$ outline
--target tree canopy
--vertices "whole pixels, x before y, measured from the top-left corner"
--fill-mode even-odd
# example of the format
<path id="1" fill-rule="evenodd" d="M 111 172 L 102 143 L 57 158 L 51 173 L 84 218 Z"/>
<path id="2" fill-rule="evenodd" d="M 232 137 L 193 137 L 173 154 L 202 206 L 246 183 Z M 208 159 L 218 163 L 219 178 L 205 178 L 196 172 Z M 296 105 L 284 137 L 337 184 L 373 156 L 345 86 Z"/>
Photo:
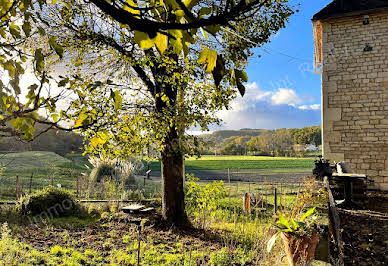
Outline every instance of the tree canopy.
<path id="1" fill-rule="evenodd" d="M 63 118 L 56 107 L 58 100 L 64 97 L 65 91 L 54 95 L 42 92 L 54 84 L 62 86 L 68 81 L 75 86 L 80 86 L 80 79 L 54 78 L 45 66 L 48 60 L 53 60 L 54 54 L 61 58 L 67 54 L 68 43 L 63 43 L 56 32 L 51 32 L 47 19 L 48 15 L 57 24 L 68 27 L 72 24 L 76 26 L 73 30 L 84 33 L 81 37 L 86 45 L 92 39 L 94 43 L 109 43 L 112 53 L 127 53 L 127 58 L 136 61 L 136 56 L 143 56 L 134 52 L 132 58 L 128 56 L 134 49 L 146 51 L 157 49 L 160 57 L 169 50 L 185 59 L 189 58 L 205 66 L 206 73 L 212 73 L 214 83 L 218 85 L 226 80 L 239 89 L 241 94 L 244 94 L 243 82 L 247 81 L 247 75 L 241 70 L 246 66 L 248 57 L 252 54 L 252 49 L 268 41 L 270 36 L 285 25 L 286 20 L 294 12 L 286 1 L 174 1 L 107 1 L 103 0 L 89 1 L 62 1 L 4 0 L 0 3 L 2 8 L 0 14 L 1 51 L 2 59 L 0 63 L 3 72 L 9 75 L 8 84 L 1 84 L 3 102 L 1 107 L 2 111 L 3 136 L 16 135 L 29 139 L 33 134 L 33 124 L 38 121 L 53 127 L 61 127 L 57 122 Z M 21 104 L 20 99 L 21 94 L 20 81 L 25 71 L 37 74 L 38 80 L 29 84 L 26 96 L 28 100 Z M 154 82 L 145 76 L 138 66 L 133 66 L 137 75 L 148 85 L 155 86 Z M 42 121 L 36 117 L 36 111 L 43 108 L 49 112 L 50 120 Z M 95 119 L 87 122 L 67 129 L 79 129 L 86 128 L 87 124 L 95 124 Z M 45 45 L 35 46 L 34 40 L 40 35 Z M 86 31 L 94 25 L 93 32 L 98 35 L 85 36 Z M 27 68 L 28 62 L 33 62 L 33 68 Z M 12 126 L 5 127 L 5 123 L 12 121 Z M 103 83 L 94 83 L 86 86 L 97 86 Z M 196 56 L 191 56 L 192 49 L 197 52 Z M 26 45 L 29 46 L 28 53 L 24 50 Z M 90 20 L 81 20 L 89 16 Z M 80 64 L 79 60 L 72 65 Z"/>
<path id="2" fill-rule="evenodd" d="M 224 108 L 228 109 L 231 101 L 239 94 L 244 95 L 245 91 L 244 83 L 249 80 L 244 70 L 254 49 L 269 41 L 271 36 L 284 26 L 293 11 L 287 0 L 234 1 L 154 0 L 145 1 L 95 0 L 87 1 L 73 0 L 45 2 L 45 0 L 2 0 L 1 27 L 1 59 L 0 64 L 9 77 L 8 85 L 2 85 L 1 122 L 3 135 L 17 135 L 31 140 L 36 122 L 47 125 L 47 129 L 79 130 L 88 140 L 87 152 L 101 156 L 122 157 L 142 153 L 149 147 L 159 150 L 162 163 L 163 217 L 178 224 L 186 219 L 184 209 L 183 176 L 184 155 L 198 153 L 198 139 L 185 133 L 188 128 L 198 127 L 205 131 L 210 124 L 219 123 L 216 113 Z M 23 103 L 20 81 L 26 70 L 36 74 L 36 81 L 29 86 Z M 41 119 L 37 114 L 38 110 L 46 112 L 46 119 Z"/>

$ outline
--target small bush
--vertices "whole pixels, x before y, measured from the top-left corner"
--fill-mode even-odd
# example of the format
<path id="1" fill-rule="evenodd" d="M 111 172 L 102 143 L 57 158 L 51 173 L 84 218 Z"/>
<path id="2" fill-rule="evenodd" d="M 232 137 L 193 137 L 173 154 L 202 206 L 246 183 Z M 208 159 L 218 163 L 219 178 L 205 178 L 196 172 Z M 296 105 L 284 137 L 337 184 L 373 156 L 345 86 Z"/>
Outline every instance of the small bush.
<path id="1" fill-rule="evenodd" d="M 80 207 L 78 203 L 74 200 L 73 195 L 69 191 L 51 186 L 36 192 L 32 194 L 21 199 L 18 208 L 24 215 L 30 215 L 35 216 L 39 215 L 43 219 L 58 217 L 74 216 L 80 213 Z"/>
<path id="2" fill-rule="evenodd" d="M 94 167 L 91 172 L 89 178 L 92 183 L 99 183 L 105 180 L 113 180 L 120 183 L 125 187 L 128 187 L 132 185 L 137 184 L 134 177 L 135 173 L 139 172 L 144 166 L 140 161 L 136 160 L 130 160 L 124 161 L 124 160 L 104 158 L 104 159 L 93 157 L 88 160 Z"/>
<path id="3" fill-rule="evenodd" d="M 232 258 L 227 248 L 225 247 L 218 251 L 211 253 L 209 257 L 210 257 L 209 262 L 210 265 L 226 265 L 224 266 L 232 265 Z"/>
<path id="4" fill-rule="evenodd" d="M 93 157 L 88 160 L 94 166 L 89 176 L 89 196 L 96 198 L 101 198 L 118 199 L 123 191 L 136 187 L 135 174 L 141 170 L 144 166 L 139 160 L 128 160 L 124 161 L 117 158 L 115 159 Z"/>
<path id="5" fill-rule="evenodd" d="M 227 194 L 223 181 L 213 181 L 212 183 L 202 184 L 198 183 L 199 179 L 192 175 L 187 175 L 187 181 L 185 185 L 185 201 L 187 213 L 190 216 L 194 218 L 193 222 L 198 223 L 203 229 L 222 211 L 220 207 L 220 202 L 224 199 Z M 225 211 L 219 216 L 223 217 L 225 215 Z"/>
<path id="6" fill-rule="evenodd" d="M 101 162 L 97 167 L 93 168 L 90 174 L 90 181 L 93 183 L 100 183 L 104 178 L 108 178 L 110 179 L 114 177 L 117 173 L 114 166 L 107 162 Z"/>

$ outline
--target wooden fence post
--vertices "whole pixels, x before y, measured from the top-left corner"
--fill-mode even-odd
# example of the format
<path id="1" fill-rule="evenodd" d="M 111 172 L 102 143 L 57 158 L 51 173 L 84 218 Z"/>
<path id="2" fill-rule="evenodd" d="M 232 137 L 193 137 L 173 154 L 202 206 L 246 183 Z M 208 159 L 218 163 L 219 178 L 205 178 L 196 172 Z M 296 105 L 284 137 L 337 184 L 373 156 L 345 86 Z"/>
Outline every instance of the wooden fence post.
<path id="1" fill-rule="evenodd" d="M 229 190 L 229 196 L 228 194 L 229 200 L 229 205 L 231 201 L 230 196 L 231 198 L 231 185 L 230 174 L 230 170 L 228 167 L 228 176 Z"/>
<path id="2" fill-rule="evenodd" d="M 77 175 L 76 182 L 76 192 L 77 198 L 80 198 L 79 187 L 79 181 L 80 183 L 79 179 L 79 175 Z"/>
<path id="3" fill-rule="evenodd" d="M 32 173 L 30 177 L 29 188 L 29 194 L 33 193 L 32 192 L 32 187 L 33 173 Z"/>
<path id="4" fill-rule="evenodd" d="M 275 216 L 277 213 L 277 208 L 278 210 L 277 201 L 277 189 L 275 186 L 274 193 L 274 210 Z"/>
<path id="5" fill-rule="evenodd" d="M 282 183 L 280 183 L 280 198 L 279 203 L 280 201 L 280 207 L 279 205 L 280 209 L 282 209 L 283 205 L 282 204 L 283 196 L 283 192 Z"/>
<path id="6" fill-rule="evenodd" d="M 138 189 L 137 187 L 138 193 L 139 202 L 141 202 L 141 195 L 140 184 L 138 184 Z"/>
<path id="7" fill-rule="evenodd" d="M 20 199 L 19 198 L 20 191 L 18 190 L 20 189 L 19 186 L 20 186 L 19 183 L 19 177 L 17 174 L 16 179 L 16 200 Z"/>
<path id="8" fill-rule="evenodd" d="M 250 206 L 251 202 L 251 198 L 250 193 L 245 193 L 243 199 L 243 210 L 245 215 L 249 215 L 251 214 L 251 210 Z"/>
<path id="9" fill-rule="evenodd" d="M 137 259 L 137 265 L 140 266 L 140 260 L 141 244 L 141 226 L 139 223 L 138 228 L 138 244 Z"/>

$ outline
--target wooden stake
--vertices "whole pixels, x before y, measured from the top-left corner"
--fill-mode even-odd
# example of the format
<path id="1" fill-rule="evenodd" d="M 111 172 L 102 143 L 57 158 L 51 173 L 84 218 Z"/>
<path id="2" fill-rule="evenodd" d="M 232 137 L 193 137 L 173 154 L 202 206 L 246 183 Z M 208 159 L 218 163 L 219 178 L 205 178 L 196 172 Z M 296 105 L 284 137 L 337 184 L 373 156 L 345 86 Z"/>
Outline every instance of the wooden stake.
<path id="1" fill-rule="evenodd" d="M 29 194 L 33 193 L 32 192 L 32 187 L 33 173 L 32 173 L 30 177 L 29 188 Z"/>
<path id="2" fill-rule="evenodd" d="M 274 210 L 275 216 L 277 213 L 277 208 L 278 210 L 277 201 L 277 188 L 275 188 L 274 191 Z"/>
<path id="3" fill-rule="evenodd" d="M 141 244 L 141 226 L 138 226 L 139 233 L 138 244 L 138 248 L 137 261 L 137 265 L 140 266 L 140 260 Z"/>
<path id="4" fill-rule="evenodd" d="M 282 208 L 282 183 L 280 183 L 280 208 Z"/>
<path id="5" fill-rule="evenodd" d="M 77 175 L 76 180 L 76 198 L 79 198 L 79 178 Z"/>
<path id="6" fill-rule="evenodd" d="M 19 190 L 19 176 L 16 176 L 16 200 L 20 199 L 19 198 L 20 191 Z"/>
<path id="7" fill-rule="evenodd" d="M 230 170 L 228 167 L 228 176 L 229 190 L 229 196 L 228 194 L 229 200 L 229 205 L 231 202 L 231 197 L 230 199 L 231 195 L 231 185 L 230 174 Z"/>

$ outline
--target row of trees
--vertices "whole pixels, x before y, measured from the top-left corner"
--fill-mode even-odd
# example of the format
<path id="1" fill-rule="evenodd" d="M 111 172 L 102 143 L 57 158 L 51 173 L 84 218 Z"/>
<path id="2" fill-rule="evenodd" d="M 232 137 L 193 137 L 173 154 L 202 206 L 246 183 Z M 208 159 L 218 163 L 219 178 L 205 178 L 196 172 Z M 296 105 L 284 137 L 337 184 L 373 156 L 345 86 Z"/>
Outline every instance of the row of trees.
<path id="1" fill-rule="evenodd" d="M 208 142 L 210 145 L 203 152 L 205 153 L 229 155 L 243 155 L 248 154 L 274 156 L 289 156 L 304 155 L 304 153 L 308 151 L 307 146 L 313 145 L 317 147 L 321 145 L 321 126 L 314 126 L 310 127 L 305 127 L 301 129 L 283 129 L 263 131 L 259 136 L 234 136 L 223 139 L 208 138 Z"/>

